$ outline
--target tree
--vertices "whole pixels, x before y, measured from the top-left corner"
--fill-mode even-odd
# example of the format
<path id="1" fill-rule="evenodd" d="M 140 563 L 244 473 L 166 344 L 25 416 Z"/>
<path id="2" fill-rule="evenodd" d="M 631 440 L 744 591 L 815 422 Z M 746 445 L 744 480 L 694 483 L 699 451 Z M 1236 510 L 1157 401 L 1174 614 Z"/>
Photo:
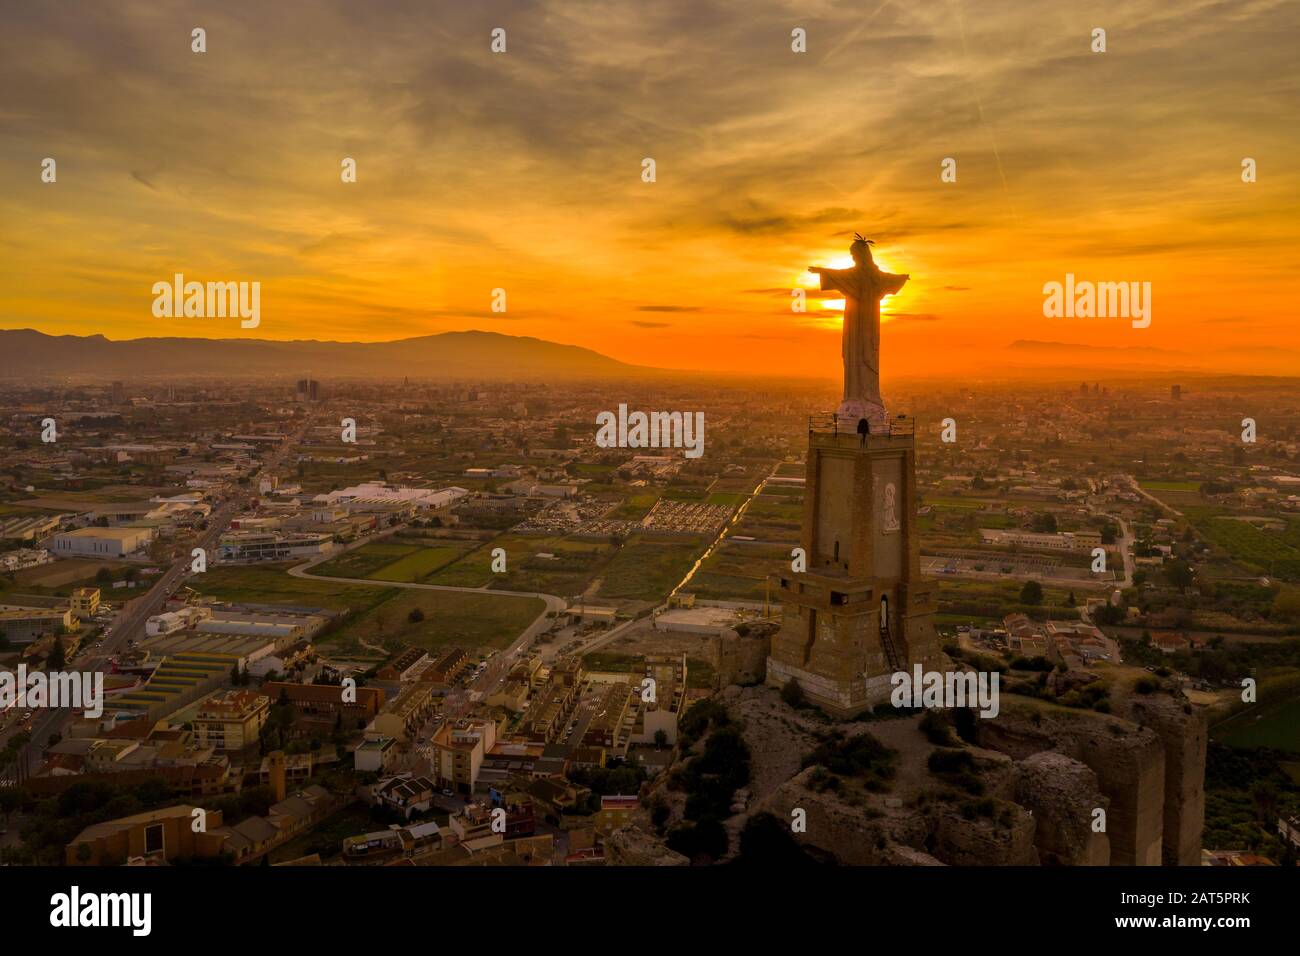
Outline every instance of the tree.
<path id="1" fill-rule="evenodd" d="M 60 637 L 56 635 L 53 639 L 53 645 L 49 654 L 46 660 L 46 669 L 50 671 L 61 670 L 66 664 L 65 654 Z"/>
<path id="2" fill-rule="evenodd" d="M 1037 606 L 1042 604 L 1043 598 L 1043 590 L 1041 584 L 1033 579 L 1025 582 L 1020 594 L 1020 603 L 1027 605 Z"/>
<path id="3" fill-rule="evenodd" d="M 1277 818 L 1280 804 L 1280 795 L 1275 785 L 1270 781 L 1261 781 L 1255 782 L 1251 789 L 1250 794 L 1257 816 L 1261 823 L 1271 828 Z"/>
<path id="4" fill-rule="evenodd" d="M 18 809 L 21 803 L 21 796 L 16 788 L 9 787 L 0 789 L 0 812 L 3 816 L 6 824 L 8 824 L 11 814 Z"/>
<path id="5" fill-rule="evenodd" d="M 424 612 L 418 606 L 411 609 L 408 615 L 409 622 L 414 624 L 422 622 L 425 618 Z"/>
<path id="6" fill-rule="evenodd" d="M 1126 616 L 1126 608 L 1107 603 L 1096 608 L 1090 613 L 1093 623 L 1097 625 L 1112 626 L 1122 623 Z"/>
<path id="7" fill-rule="evenodd" d="M 1175 560 L 1167 563 L 1164 570 L 1169 582 L 1179 590 L 1180 594 L 1185 592 L 1187 587 L 1193 583 L 1194 573 L 1191 567 L 1185 560 Z"/>
<path id="8" fill-rule="evenodd" d="M 1049 512 L 1035 514 L 1032 520 L 1031 525 L 1033 531 L 1045 533 L 1055 533 L 1058 529 L 1056 517 L 1053 513 Z"/>
<path id="9" fill-rule="evenodd" d="M 661 749 L 668 744 L 667 733 L 662 728 L 655 731 L 654 737 L 654 741 L 656 748 Z"/>

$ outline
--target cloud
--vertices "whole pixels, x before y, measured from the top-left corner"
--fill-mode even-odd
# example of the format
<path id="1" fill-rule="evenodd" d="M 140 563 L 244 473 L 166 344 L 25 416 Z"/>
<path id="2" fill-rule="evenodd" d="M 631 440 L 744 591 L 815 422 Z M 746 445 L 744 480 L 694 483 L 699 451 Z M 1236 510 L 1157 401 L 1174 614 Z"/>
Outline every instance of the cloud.
<path id="1" fill-rule="evenodd" d="M 789 0 L 662 0 L 629 13 L 608 0 L 560 0 L 431 5 L 425 0 L 390 0 L 372 9 L 348 0 L 320 0 L 305 11 L 292 4 L 125 0 L 113 5 L 11 4 L 0 40 L 0 172 L 11 185 L 0 199 L 0 221 L 17 223 L 0 258 L 0 309 L 54 333 L 99 324 L 120 334 L 191 334 L 182 321 L 160 329 L 138 293 L 186 262 L 206 275 L 261 277 L 267 327 L 286 334 L 390 336 L 394 328 L 461 327 L 477 318 L 528 323 L 527 334 L 601 347 L 651 364 L 672 360 L 673 336 L 647 337 L 606 315 L 696 313 L 676 331 L 709 340 L 715 361 L 754 370 L 827 369 L 838 360 L 822 343 L 747 349 L 746 341 L 784 340 L 790 311 L 773 309 L 808 264 L 843 255 L 854 230 L 877 239 L 881 260 L 912 277 L 895 320 L 931 324 L 942 312 L 944 337 L 969 342 L 971 359 L 1019 334 L 1045 276 L 1153 279 L 1160 310 L 1146 338 L 1166 346 L 1204 326 L 1198 348 L 1210 340 L 1214 303 L 1231 303 L 1241 337 L 1265 346 L 1279 335 L 1267 326 L 1292 300 L 1300 172 L 1282 158 L 1300 153 L 1300 130 L 1278 119 L 1300 112 L 1300 89 L 1290 82 L 1300 5 L 1279 0 L 1190 0 L 1180 7 L 1144 0 L 1108 7 L 1109 53 L 1087 52 L 1094 15 L 1045 0 L 992 0 L 981 7 L 807 0 L 797 5 L 810 52 L 791 53 Z M 501 286 L 531 311 L 484 314 L 490 289 Z M 31 174 L 32 156 L 59 158 L 57 190 Z M 486 22 L 508 27 L 508 54 L 490 54 Z M 188 22 L 208 28 L 209 53 L 189 53 Z M 1239 182 L 1239 153 L 1260 159 L 1260 182 Z M 939 160 L 957 158 L 958 182 L 940 183 Z M 339 161 L 357 159 L 358 183 L 340 183 Z M 640 182 L 643 157 L 657 160 L 657 183 Z M 1119 328 L 1096 325 L 1086 333 L 1100 343 Z M 924 349 L 924 327 L 902 336 Z M 946 308 L 955 292 L 963 293 L 961 313 Z"/>

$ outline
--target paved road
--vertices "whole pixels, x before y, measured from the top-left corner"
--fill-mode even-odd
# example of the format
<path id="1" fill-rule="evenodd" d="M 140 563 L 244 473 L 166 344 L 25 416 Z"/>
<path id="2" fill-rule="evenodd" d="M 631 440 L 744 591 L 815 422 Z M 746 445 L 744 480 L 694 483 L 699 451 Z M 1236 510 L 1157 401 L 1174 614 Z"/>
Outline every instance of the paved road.
<path id="1" fill-rule="evenodd" d="M 147 619 L 158 612 L 190 571 L 192 560 L 189 551 L 185 551 L 155 582 L 146 594 L 127 603 L 118 613 L 110 624 L 113 633 L 102 641 L 102 647 L 93 653 L 80 655 L 72 662 L 78 670 L 89 672 L 103 670 L 111 658 L 126 648 L 128 643 L 142 630 Z M 299 431 L 272 454 L 250 478 L 250 486 L 238 490 L 208 518 L 208 528 L 191 547 L 201 547 L 210 552 L 233 518 L 253 495 L 254 479 L 262 472 L 270 473 L 278 467 L 288 452 L 302 437 L 310 423 L 310 417 Z M 41 711 L 33 722 L 30 742 L 24 753 L 29 774 L 39 768 L 42 751 L 51 735 L 61 732 L 75 712 L 67 707 Z"/>
<path id="2" fill-rule="evenodd" d="M 506 597 L 537 598 L 545 601 L 545 607 L 508 648 L 492 657 L 488 667 L 464 689 L 451 691 L 444 700 L 444 713 L 455 717 L 469 708 L 471 691 L 483 696 L 488 693 L 505 678 L 516 659 L 538 634 L 550 624 L 548 614 L 560 612 L 567 607 L 567 602 L 559 596 L 537 592 L 490 589 L 486 586 L 474 587 L 438 585 L 414 582 L 402 582 L 309 574 L 307 570 L 326 560 L 336 557 L 343 552 L 335 551 L 330 554 L 312 559 L 288 570 L 291 576 L 312 580 L 387 588 L 391 587 L 438 591 L 483 594 Z M 373 536 L 356 544 L 370 543 L 374 540 Z"/>
<path id="3" fill-rule="evenodd" d="M 1125 475 L 1134 492 L 1150 501 L 1162 510 L 1180 518 L 1185 517 L 1182 512 L 1174 508 L 1165 502 L 1152 495 L 1140 487 L 1139 483 L 1135 476 L 1129 475 Z"/>

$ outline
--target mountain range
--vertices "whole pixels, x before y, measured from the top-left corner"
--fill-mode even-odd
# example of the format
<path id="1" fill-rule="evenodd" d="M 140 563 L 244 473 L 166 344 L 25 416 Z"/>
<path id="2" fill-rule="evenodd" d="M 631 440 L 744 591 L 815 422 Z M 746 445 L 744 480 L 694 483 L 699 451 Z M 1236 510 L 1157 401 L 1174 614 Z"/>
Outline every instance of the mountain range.
<path id="1" fill-rule="evenodd" d="M 489 379 L 534 380 L 551 378 L 600 379 L 652 371 L 647 368 L 626 364 L 589 349 L 534 338 L 481 331 L 450 332 L 383 342 L 361 342 L 153 337 L 114 341 L 102 336 L 48 335 L 32 329 L 0 330 L 0 379 L 35 381 L 75 377 L 84 379 L 211 378 L 324 377 L 350 379 L 410 377 L 419 380 Z"/>

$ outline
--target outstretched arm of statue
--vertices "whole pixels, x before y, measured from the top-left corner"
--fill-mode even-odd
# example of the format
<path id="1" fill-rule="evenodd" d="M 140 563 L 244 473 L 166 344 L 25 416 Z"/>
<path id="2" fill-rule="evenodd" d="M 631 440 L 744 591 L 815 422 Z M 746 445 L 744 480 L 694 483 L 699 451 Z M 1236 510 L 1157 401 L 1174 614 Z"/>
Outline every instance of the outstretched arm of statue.
<path id="1" fill-rule="evenodd" d="M 885 295 L 897 293 L 910 278 L 910 274 L 897 274 L 881 273 L 878 277 L 878 281 L 881 294 Z"/>
<path id="2" fill-rule="evenodd" d="M 825 291 L 833 290 L 847 296 L 857 298 L 861 292 L 861 280 L 856 270 L 850 269 L 839 269 L 816 267 L 811 267 L 810 271 L 818 275 L 820 282 L 820 290 Z"/>

